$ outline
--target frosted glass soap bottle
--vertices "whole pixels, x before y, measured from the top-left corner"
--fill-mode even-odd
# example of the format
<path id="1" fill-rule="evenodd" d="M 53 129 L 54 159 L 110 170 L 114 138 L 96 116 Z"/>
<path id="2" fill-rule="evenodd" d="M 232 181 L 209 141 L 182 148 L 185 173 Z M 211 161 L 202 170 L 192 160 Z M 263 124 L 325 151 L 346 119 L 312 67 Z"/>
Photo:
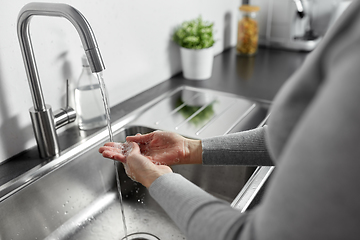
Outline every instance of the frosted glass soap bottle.
<path id="1" fill-rule="evenodd" d="M 83 69 L 81 74 L 78 80 L 75 90 L 75 103 L 79 128 L 83 130 L 88 130 L 100 127 L 106 126 L 106 116 L 99 83 L 95 76 L 91 71 L 87 58 L 84 55 L 82 58 Z"/>

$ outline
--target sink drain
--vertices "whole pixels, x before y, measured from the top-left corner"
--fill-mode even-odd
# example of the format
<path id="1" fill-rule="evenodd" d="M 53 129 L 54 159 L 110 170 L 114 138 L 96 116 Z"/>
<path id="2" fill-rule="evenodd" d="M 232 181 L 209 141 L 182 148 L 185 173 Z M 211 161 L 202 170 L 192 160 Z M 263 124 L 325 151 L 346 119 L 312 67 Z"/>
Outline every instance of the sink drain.
<path id="1" fill-rule="evenodd" d="M 137 232 L 139 233 L 135 233 L 129 234 L 125 237 L 120 240 L 127 240 L 125 239 L 130 240 L 160 240 L 159 238 L 152 234 L 143 232 Z"/>

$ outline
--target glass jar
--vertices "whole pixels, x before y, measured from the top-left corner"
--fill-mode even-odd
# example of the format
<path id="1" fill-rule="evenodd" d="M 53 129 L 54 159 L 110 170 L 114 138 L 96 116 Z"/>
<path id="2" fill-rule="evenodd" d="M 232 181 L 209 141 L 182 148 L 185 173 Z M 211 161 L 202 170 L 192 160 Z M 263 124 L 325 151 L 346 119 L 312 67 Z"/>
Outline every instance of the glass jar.
<path id="1" fill-rule="evenodd" d="M 258 27 L 257 14 L 260 9 L 258 6 L 242 5 L 239 9 L 238 27 L 237 40 L 236 50 L 239 55 L 250 56 L 256 54 L 258 46 Z"/>

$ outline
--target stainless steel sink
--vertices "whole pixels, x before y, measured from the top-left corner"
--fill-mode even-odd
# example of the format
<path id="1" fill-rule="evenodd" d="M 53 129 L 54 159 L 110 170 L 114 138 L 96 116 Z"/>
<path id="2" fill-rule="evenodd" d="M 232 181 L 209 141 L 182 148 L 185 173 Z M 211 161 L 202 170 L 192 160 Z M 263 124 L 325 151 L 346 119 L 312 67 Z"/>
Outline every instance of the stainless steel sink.
<path id="1" fill-rule="evenodd" d="M 0 239 L 8 240 L 13 239 L 97 239 L 121 239 L 124 235 L 123 226 L 115 177 L 114 161 L 102 158 L 97 149 L 107 141 L 107 132 L 105 128 L 89 136 L 63 152 L 61 156 L 47 163 L 34 168 L 0 188 Z M 254 128 L 265 118 L 267 112 L 254 103 L 244 99 L 214 92 L 206 92 L 196 89 L 180 88 L 163 94 L 147 104 L 115 122 L 113 126 L 115 141 L 124 142 L 126 136 L 138 133 L 147 133 L 157 129 L 174 131 L 188 137 L 201 138 Z M 121 185 L 128 233 L 139 232 L 148 232 L 155 235 L 161 239 L 185 239 L 178 229 L 149 194 L 146 188 L 127 177 L 121 164 L 115 164 L 120 171 Z M 255 170 L 255 167 L 235 166 L 221 166 L 184 165 L 173 167 L 173 171 L 181 174 L 205 190 L 218 197 L 232 203 Z M 180 98 L 185 92 L 203 97 L 197 101 L 189 102 L 189 98 L 185 99 Z M 206 93 L 211 95 L 201 96 Z"/>

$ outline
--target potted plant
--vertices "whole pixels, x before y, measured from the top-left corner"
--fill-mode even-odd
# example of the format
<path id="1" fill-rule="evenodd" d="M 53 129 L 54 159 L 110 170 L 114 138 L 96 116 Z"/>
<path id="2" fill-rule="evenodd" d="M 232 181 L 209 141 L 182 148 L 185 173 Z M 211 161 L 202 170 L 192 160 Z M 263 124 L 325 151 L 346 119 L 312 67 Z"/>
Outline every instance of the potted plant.
<path id="1" fill-rule="evenodd" d="M 213 46 L 215 42 L 213 36 L 213 23 L 207 22 L 202 20 L 201 16 L 197 18 L 189 21 L 183 22 L 175 31 L 173 35 L 173 41 L 177 43 L 180 47 L 181 61 L 183 69 L 183 74 L 185 78 L 199 80 L 206 79 L 210 78 L 212 73 L 213 59 L 214 57 Z"/>

